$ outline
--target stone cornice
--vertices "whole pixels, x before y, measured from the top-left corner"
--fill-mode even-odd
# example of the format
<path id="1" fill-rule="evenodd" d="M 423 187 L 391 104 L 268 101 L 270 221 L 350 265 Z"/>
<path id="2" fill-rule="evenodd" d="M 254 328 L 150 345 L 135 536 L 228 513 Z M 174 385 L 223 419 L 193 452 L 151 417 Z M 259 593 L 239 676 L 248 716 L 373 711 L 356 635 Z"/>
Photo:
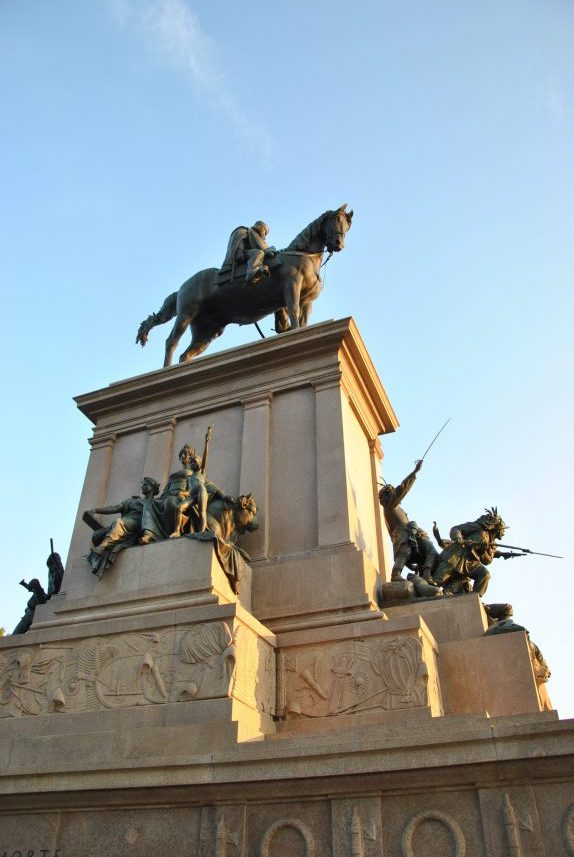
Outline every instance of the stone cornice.
<path id="1" fill-rule="evenodd" d="M 336 321 L 330 321 L 196 359 L 188 363 L 161 369 L 113 383 L 108 387 L 75 397 L 79 409 L 101 429 L 123 433 L 128 432 L 141 425 L 140 410 L 144 404 L 149 418 L 150 402 L 154 407 L 153 418 L 159 421 L 235 405 L 240 402 L 303 386 L 329 383 L 338 374 L 342 375 L 344 389 L 371 435 L 394 431 L 399 424 L 354 322 L 350 317 Z"/>
<path id="2" fill-rule="evenodd" d="M 169 803 L 189 802 L 191 787 L 198 802 L 211 788 L 217 800 L 226 794 L 236 800 L 239 782 L 243 799 L 256 798 L 261 794 L 261 783 L 277 781 L 279 771 L 283 789 L 288 791 L 290 782 L 293 796 L 297 797 L 305 787 L 306 793 L 324 794 L 327 783 L 329 793 L 348 795 L 350 780 L 356 777 L 360 782 L 360 794 L 376 793 L 385 788 L 434 788 L 447 785 L 449 789 L 495 783 L 516 778 L 534 781 L 565 779 L 571 774 L 574 749 L 574 720 L 558 721 L 551 712 L 543 715 L 519 715 L 504 718 L 464 717 L 433 718 L 429 725 L 408 729 L 402 723 L 390 729 L 387 724 L 373 724 L 367 729 L 333 730 L 321 735 L 278 735 L 265 741 L 239 743 L 236 748 L 202 756 L 187 754 L 183 750 L 176 756 L 163 755 L 159 748 L 156 759 L 129 755 L 129 766 L 120 760 L 114 768 L 103 760 L 90 771 L 85 771 L 81 757 L 76 763 L 64 763 L 54 772 L 33 771 L 33 760 L 17 775 L 3 774 L 0 778 L 0 794 L 7 809 L 11 795 L 30 793 L 36 809 L 40 805 L 62 807 L 62 792 L 70 792 L 65 801 L 73 803 L 73 792 L 82 789 L 118 789 L 110 794 L 110 802 L 123 800 L 117 794 L 130 788 L 130 806 L 137 805 L 137 796 L 144 805 L 150 788 L 160 788 L 165 802 L 169 790 Z"/>

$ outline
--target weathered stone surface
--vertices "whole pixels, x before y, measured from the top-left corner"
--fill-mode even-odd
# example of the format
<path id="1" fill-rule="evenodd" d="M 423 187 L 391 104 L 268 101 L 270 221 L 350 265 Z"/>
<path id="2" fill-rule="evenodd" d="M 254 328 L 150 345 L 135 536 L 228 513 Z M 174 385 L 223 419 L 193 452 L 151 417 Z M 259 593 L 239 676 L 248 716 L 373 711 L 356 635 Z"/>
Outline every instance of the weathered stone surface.
<path id="1" fill-rule="evenodd" d="M 107 570 L 101 579 L 91 573 L 83 557 L 78 558 L 65 574 L 64 593 L 37 610 L 33 631 L 61 624 L 91 621 L 185 606 L 189 604 L 212 603 L 222 604 L 238 602 L 249 611 L 251 604 L 251 570 L 247 564 L 243 565 L 238 596 L 233 593 L 228 580 L 216 557 L 211 543 L 184 538 L 130 548 L 122 552 L 113 566 Z"/>
<path id="2" fill-rule="evenodd" d="M 440 857 L 451 852 L 461 830 L 467 855 L 494 857 L 509 853 L 507 824 L 503 813 L 505 795 L 509 793 L 524 854 L 569 854 L 562 831 L 574 800 L 571 778 L 572 726 L 536 716 L 487 721 L 482 718 L 453 718 L 443 724 L 440 719 L 415 729 L 374 727 L 367 730 L 283 738 L 226 748 L 210 760 L 196 751 L 192 761 L 173 756 L 170 776 L 166 764 L 154 774 L 134 756 L 131 763 L 132 788 L 114 789 L 102 770 L 89 793 L 79 786 L 86 774 L 78 772 L 75 788 L 69 772 L 45 779 L 43 791 L 4 796 L 0 813 L 0 839 L 4 849 L 63 848 L 65 854 L 93 855 L 91 836 L 101 849 L 105 830 L 104 819 L 109 818 L 107 853 L 113 856 L 135 852 L 135 844 L 156 844 L 155 832 L 162 831 L 164 850 L 217 855 L 216 845 L 225 839 L 229 854 L 251 855 L 288 853 L 276 849 L 287 844 L 294 848 L 313 843 L 317 856 L 352 854 L 393 854 L 412 853 Z M 176 768 L 180 785 L 173 784 Z"/>

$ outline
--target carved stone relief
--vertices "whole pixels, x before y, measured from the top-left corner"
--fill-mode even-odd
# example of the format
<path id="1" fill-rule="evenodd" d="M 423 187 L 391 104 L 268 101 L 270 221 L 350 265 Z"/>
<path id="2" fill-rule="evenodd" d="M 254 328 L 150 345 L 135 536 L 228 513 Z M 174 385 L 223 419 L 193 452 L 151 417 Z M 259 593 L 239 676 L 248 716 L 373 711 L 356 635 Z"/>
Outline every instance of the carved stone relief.
<path id="1" fill-rule="evenodd" d="M 413 637 L 378 638 L 367 641 L 350 641 L 310 648 L 287 654 L 284 665 L 285 673 L 283 679 L 286 687 L 287 717 L 322 717 L 356 713 L 380 708 L 386 710 L 421 707 L 427 705 L 427 688 L 428 674 L 420 641 Z"/>
<path id="2" fill-rule="evenodd" d="M 199 851 L 196 857 L 244 857 L 244 833 L 243 808 L 238 805 L 224 806 L 208 805 L 201 808 L 201 815 L 199 845 Z"/>
<path id="3" fill-rule="evenodd" d="M 466 849 L 465 837 L 461 828 L 456 821 L 446 814 L 437 810 L 421 811 L 411 818 L 404 830 L 401 841 L 401 848 L 403 857 L 419 857 L 414 849 L 414 838 L 417 828 L 422 824 L 428 821 L 433 821 L 438 822 L 446 827 L 451 835 L 454 846 L 454 857 L 465 857 Z"/>
<path id="4" fill-rule="evenodd" d="M 369 846 L 373 843 L 377 843 L 377 829 L 375 821 L 371 818 L 365 816 L 365 812 L 361 813 L 359 806 L 354 805 L 349 816 L 349 833 L 350 849 L 349 854 L 353 857 L 367 857 L 371 852 Z"/>
<path id="5" fill-rule="evenodd" d="M 266 831 L 262 838 L 260 852 L 261 857 L 286 857 L 287 852 L 294 857 L 317 857 L 317 850 L 313 836 L 309 828 L 301 821 L 294 819 L 282 819 L 273 823 Z M 291 842 L 285 841 L 285 837 L 291 837 Z M 284 841 L 280 841 L 283 836 Z"/>
<path id="6" fill-rule="evenodd" d="M 234 687 L 243 688 L 262 669 L 258 663 L 259 649 L 256 634 L 249 644 L 255 653 L 251 659 L 241 653 L 242 677 L 235 681 L 237 645 L 226 622 L 210 622 L 146 633 L 133 633 L 91 638 L 68 643 L 39 645 L 5 651 L 0 658 L 0 717 L 45 714 L 56 712 L 77 712 L 186 701 L 233 695 Z M 274 697 L 274 685 L 265 698 L 255 690 L 248 700 L 243 689 L 241 697 L 246 703 L 270 708 Z M 251 665 L 247 671 L 244 662 Z"/>
<path id="7" fill-rule="evenodd" d="M 523 857 L 523 852 L 520 833 L 519 824 L 515 810 L 511 802 L 509 794 L 505 793 L 503 803 L 503 819 L 509 853 L 514 857 Z M 530 829 L 532 832 L 532 825 L 530 821 Z"/>
<path id="8" fill-rule="evenodd" d="M 564 844 L 568 854 L 570 855 L 574 855 L 574 803 L 568 809 L 564 817 L 563 822 L 562 829 Z"/>
<path id="9" fill-rule="evenodd" d="M 352 812 L 350 822 L 350 843 L 351 847 L 350 854 L 354 857 L 365 857 L 363 827 L 361 821 L 360 813 L 358 807 L 354 805 Z"/>
<path id="10" fill-rule="evenodd" d="M 235 832 L 230 832 L 227 827 L 226 821 L 223 812 L 219 812 L 216 817 L 215 824 L 215 849 L 214 851 L 215 857 L 227 857 L 231 853 L 229 848 L 237 849 L 239 844 L 239 835 Z"/>

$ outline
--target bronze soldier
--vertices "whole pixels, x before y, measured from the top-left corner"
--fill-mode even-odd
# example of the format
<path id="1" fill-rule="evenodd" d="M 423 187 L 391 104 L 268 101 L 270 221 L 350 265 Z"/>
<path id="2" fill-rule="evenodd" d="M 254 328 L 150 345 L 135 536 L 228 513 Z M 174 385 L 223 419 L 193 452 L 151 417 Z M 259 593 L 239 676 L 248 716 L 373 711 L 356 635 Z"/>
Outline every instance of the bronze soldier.
<path id="1" fill-rule="evenodd" d="M 238 227 L 231 233 L 226 254 L 221 270 L 231 269 L 231 278 L 233 279 L 235 265 L 247 261 L 246 282 L 255 286 L 264 277 L 269 276 L 269 269 L 264 263 L 265 257 L 275 255 L 277 249 L 267 244 L 266 237 L 269 231 L 268 225 L 259 219 L 251 228 L 243 226 Z"/>
<path id="2" fill-rule="evenodd" d="M 159 491 L 159 483 L 152 478 L 146 476 L 142 481 L 141 489 L 142 497 L 133 496 L 117 504 L 90 510 L 88 515 L 121 513 L 121 516 L 108 527 L 95 531 L 92 537 L 92 548 L 88 560 L 95 574 L 100 574 L 108 564 L 113 563 L 116 554 L 123 549 L 144 542 L 139 538 L 146 527 L 145 513 L 153 498 Z"/>
<path id="3" fill-rule="evenodd" d="M 394 560 L 391 575 L 391 581 L 398 581 L 403 579 L 401 574 L 405 565 L 412 567 L 416 564 L 422 575 L 428 582 L 432 583 L 431 571 L 438 555 L 427 534 L 424 530 L 420 529 L 415 521 L 411 521 L 403 508 L 399 505 L 414 484 L 416 477 L 422 466 L 422 459 L 416 463 L 415 469 L 396 487 L 386 483 L 379 492 L 379 500 L 384 510 L 386 524 L 393 543 Z"/>
<path id="4" fill-rule="evenodd" d="M 447 545 L 440 555 L 438 565 L 433 574 L 434 581 L 447 591 L 451 591 L 455 594 L 470 590 L 470 581 L 472 581 L 472 590 L 481 596 L 485 595 L 491 575 L 486 567 L 494 558 L 510 556 L 502 552 L 498 551 L 495 542 L 503 537 L 506 529 L 505 521 L 498 515 L 497 509 L 494 507 L 476 520 L 453 527 L 450 532 L 451 543 Z"/>

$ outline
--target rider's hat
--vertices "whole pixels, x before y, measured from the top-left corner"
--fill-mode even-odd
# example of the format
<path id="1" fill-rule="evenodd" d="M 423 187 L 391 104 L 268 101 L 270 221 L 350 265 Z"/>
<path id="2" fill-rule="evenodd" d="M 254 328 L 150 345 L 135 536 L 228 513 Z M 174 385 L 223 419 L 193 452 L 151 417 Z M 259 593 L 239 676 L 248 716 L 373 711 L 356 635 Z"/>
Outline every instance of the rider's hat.
<path id="1" fill-rule="evenodd" d="M 263 229 L 266 235 L 269 233 L 269 226 L 264 222 L 260 220 L 257 220 L 253 225 L 252 229 L 264 228 Z"/>

